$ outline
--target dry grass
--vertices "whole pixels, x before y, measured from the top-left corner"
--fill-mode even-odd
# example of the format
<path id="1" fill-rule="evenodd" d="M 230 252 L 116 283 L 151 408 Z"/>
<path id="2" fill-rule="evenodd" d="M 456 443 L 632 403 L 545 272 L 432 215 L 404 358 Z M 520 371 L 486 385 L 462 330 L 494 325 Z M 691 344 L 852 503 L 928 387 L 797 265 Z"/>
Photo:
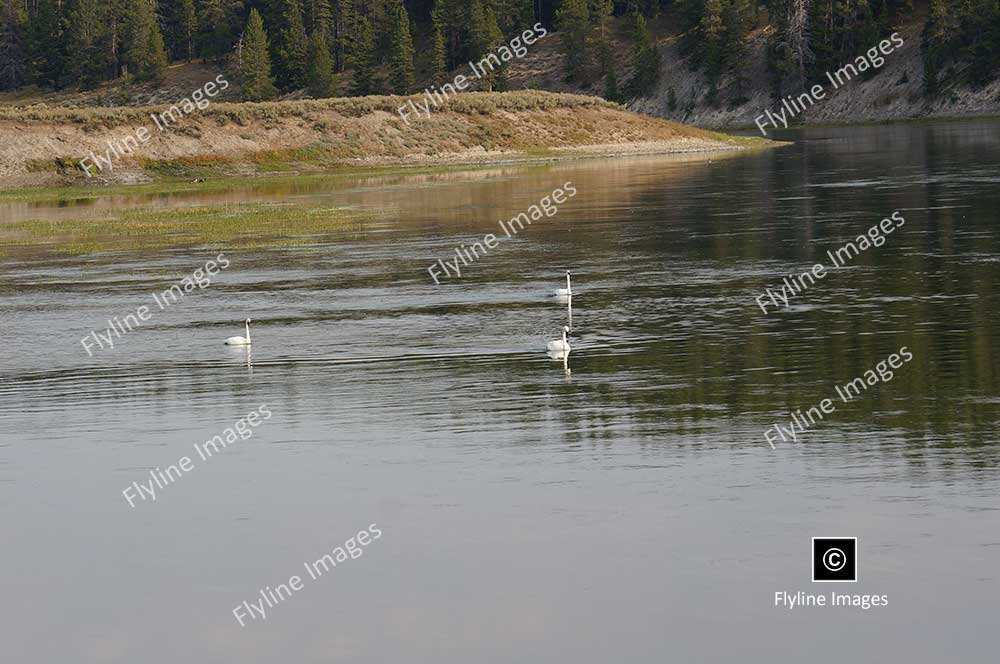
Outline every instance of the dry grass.
<path id="1" fill-rule="evenodd" d="M 243 126 L 255 121 L 277 120 L 294 117 L 306 118 L 332 112 L 344 117 L 357 118 L 379 112 L 395 114 L 408 100 L 421 101 L 421 96 L 370 96 L 361 97 L 251 103 L 215 103 L 196 113 L 198 117 L 215 118 L 221 125 L 230 122 Z M 543 111 L 561 108 L 596 107 L 621 108 L 598 97 L 528 91 L 502 93 L 470 92 L 446 98 L 440 107 L 434 107 L 434 112 L 453 112 L 466 115 L 490 114 L 500 111 Z M 151 114 L 158 114 L 168 110 L 171 106 L 66 108 L 32 105 L 28 106 L 10 106 L 0 108 L 0 121 L 79 124 L 86 127 L 110 129 L 121 126 L 149 124 Z"/>
<path id="2" fill-rule="evenodd" d="M 149 114 L 167 111 L 163 106 L 140 108 L 0 108 L 0 188 L 64 184 L 133 184 L 175 178 L 195 179 L 280 173 L 302 173 L 364 167 L 417 166 L 482 163 L 584 154 L 621 154 L 654 151 L 675 152 L 763 147 L 724 135 L 637 114 L 599 98 L 534 91 L 498 93 L 464 93 L 447 98 L 438 110 L 406 121 L 396 112 L 410 97 L 374 97 L 237 104 L 217 103 L 191 114 L 165 131 L 157 131 Z M 132 152 L 113 159 L 113 169 L 102 170 L 95 179 L 87 179 L 78 163 L 83 156 L 108 154 L 111 141 L 122 146 L 142 126 L 152 135 Z"/>

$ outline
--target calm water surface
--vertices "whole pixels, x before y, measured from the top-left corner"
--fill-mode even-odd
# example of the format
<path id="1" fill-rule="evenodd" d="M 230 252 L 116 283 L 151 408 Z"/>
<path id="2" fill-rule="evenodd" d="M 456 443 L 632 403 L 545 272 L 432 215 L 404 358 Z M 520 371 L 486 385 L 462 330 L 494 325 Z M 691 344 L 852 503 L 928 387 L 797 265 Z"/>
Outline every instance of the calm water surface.
<path id="1" fill-rule="evenodd" d="M 274 182 L 220 194 L 0 206 L 0 220 L 83 217 L 126 205 L 175 206 L 247 200 L 303 201 L 379 211 L 372 223 L 285 249 L 234 251 L 222 247 L 67 257 L 16 256 L 0 264 L 0 497 L 3 648 L 11 662 L 531 662 L 856 661 L 985 661 L 995 656 L 1000 528 L 1000 468 L 998 375 L 1000 122 L 812 130 L 786 134 L 796 145 L 767 153 L 687 158 L 637 158 L 322 182 L 293 187 Z M 825 278 L 783 311 L 763 316 L 753 298 L 898 210 L 907 222 L 882 245 Z M 91 359 L 79 338 L 132 311 L 222 249 L 233 263 L 210 288 L 194 293 Z M 555 217 L 536 223 L 454 278 L 435 286 L 425 267 L 479 238 L 568 180 L 580 191 Z M 827 397 L 904 345 L 915 358 L 894 377 L 773 451 L 763 431 Z M 210 458 L 132 510 L 120 494 L 264 404 L 274 415 L 249 438 Z M 241 629 L 231 609 L 280 583 L 373 522 L 384 536 Z M 860 582 L 835 588 L 810 583 L 810 538 L 819 534 L 859 537 Z M 774 607 L 774 592 L 887 594 L 890 606 L 869 609 Z M 574 274 L 571 376 L 543 352 L 565 321 L 565 309 L 549 296 L 569 268 Z M 253 317 L 253 355 L 220 344 Z"/>

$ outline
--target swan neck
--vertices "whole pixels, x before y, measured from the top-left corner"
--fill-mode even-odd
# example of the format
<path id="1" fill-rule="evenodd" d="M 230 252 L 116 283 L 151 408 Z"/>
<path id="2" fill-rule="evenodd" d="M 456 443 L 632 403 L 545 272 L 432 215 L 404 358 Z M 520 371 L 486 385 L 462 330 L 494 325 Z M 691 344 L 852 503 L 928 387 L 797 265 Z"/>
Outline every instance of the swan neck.
<path id="1" fill-rule="evenodd" d="M 571 293 L 571 288 L 570 275 L 568 274 L 566 275 L 567 291 L 570 295 Z"/>
<path id="2" fill-rule="evenodd" d="M 249 323 L 245 323 L 246 333 L 246 337 L 248 344 L 250 341 L 250 336 Z"/>

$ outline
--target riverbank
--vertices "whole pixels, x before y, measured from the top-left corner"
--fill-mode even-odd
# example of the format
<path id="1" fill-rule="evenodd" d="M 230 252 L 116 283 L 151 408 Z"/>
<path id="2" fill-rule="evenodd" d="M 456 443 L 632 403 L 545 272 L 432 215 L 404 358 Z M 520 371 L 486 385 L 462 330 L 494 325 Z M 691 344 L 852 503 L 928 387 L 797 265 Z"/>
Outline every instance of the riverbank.
<path id="1" fill-rule="evenodd" d="M 963 77 L 964 65 L 950 66 L 942 78 L 940 92 L 931 99 L 924 95 L 924 68 L 921 44 L 926 10 L 922 9 L 893 27 L 897 43 L 881 65 L 857 75 L 838 90 L 824 77 L 821 81 L 828 89 L 824 98 L 796 113 L 790 122 L 791 126 L 841 125 L 982 118 L 1000 115 L 1000 76 L 983 85 L 973 87 Z M 634 101 L 628 106 L 637 112 L 710 129 L 729 131 L 739 128 L 752 128 L 756 132 L 755 120 L 769 110 L 775 113 L 781 112 L 781 98 L 777 94 L 768 62 L 769 46 L 774 38 L 775 27 L 770 24 L 759 25 L 747 37 L 741 78 L 728 71 L 713 85 L 703 67 L 694 66 L 690 55 L 684 51 L 674 15 L 667 13 L 656 24 L 661 59 L 666 72 L 651 95 Z M 787 89 L 782 94 L 797 96 L 806 89 Z M 848 58 L 836 66 L 842 67 L 854 61 Z"/>
<path id="2" fill-rule="evenodd" d="M 729 136 L 635 113 L 598 98 L 536 91 L 469 93 L 444 101 L 439 109 L 418 118 L 402 119 L 396 110 L 413 97 L 373 97 L 246 104 L 218 103 L 188 114 L 173 126 L 162 129 L 156 118 L 169 111 L 169 106 L 99 108 L 6 107 L 0 110 L 0 189 L 91 184 L 138 184 L 185 178 L 194 179 L 227 176 L 252 177 L 278 173 L 327 172 L 347 168 L 495 163 L 633 154 L 742 150 L 779 145 L 768 141 Z"/>
<path id="3" fill-rule="evenodd" d="M 473 192 L 493 181 L 507 181 L 531 172 L 538 181 L 557 186 L 572 178 L 575 184 L 588 190 L 604 187 L 639 164 L 676 166 L 670 179 L 675 186 L 702 177 L 714 164 L 747 156 L 743 151 L 730 150 L 726 152 L 563 159 L 499 164 L 349 168 L 329 172 L 304 174 L 279 173 L 257 178 L 218 177 L 199 182 L 177 179 L 137 185 L 78 186 L 0 191 L 0 262 L 98 254 L 113 256 L 209 247 L 219 251 L 274 249 L 312 243 L 321 238 L 334 242 L 386 226 L 399 228 L 398 210 L 403 205 L 412 205 L 415 197 L 424 199 L 426 205 L 436 205 L 440 187 L 462 186 Z M 508 191 L 504 200 L 517 201 L 520 192 Z"/>

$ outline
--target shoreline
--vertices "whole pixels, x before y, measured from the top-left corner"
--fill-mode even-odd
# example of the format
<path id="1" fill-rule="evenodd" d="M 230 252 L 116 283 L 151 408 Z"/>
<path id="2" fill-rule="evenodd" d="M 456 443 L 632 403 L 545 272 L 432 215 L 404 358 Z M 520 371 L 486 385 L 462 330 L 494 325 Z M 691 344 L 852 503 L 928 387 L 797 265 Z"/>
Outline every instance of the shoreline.
<path id="1" fill-rule="evenodd" d="M 279 173 L 330 173 L 347 169 L 429 167 L 544 161 L 639 154 L 660 154 L 773 147 L 780 144 L 764 138 L 729 135 L 640 114 L 596 97 L 535 91 L 496 93 L 466 92 L 419 121 L 404 122 L 393 111 L 411 97 L 374 97 L 231 104 L 220 102 L 183 117 L 177 125 L 149 129 L 149 116 L 161 107 L 122 107 L 91 109 L 0 109 L 0 186 L 6 191 L 48 186 L 142 184 L 179 179 L 197 180 L 221 177 L 264 177 Z"/>
<path id="2" fill-rule="evenodd" d="M 474 157 L 434 158 L 416 162 L 403 160 L 381 160 L 369 164 L 345 163 L 326 169 L 295 169 L 264 171 L 243 174 L 223 171 L 208 173 L 195 169 L 184 175 L 165 175 L 132 169 L 120 171 L 121 176 L 113 178 L 87 178 L 83 175 L 72 176 L 70 181 L 54 184 L 40 177 L 37 182 L 8 187 L 0 182 L 0 203 L 55 198 L 64 195 L 81 199 L 108 195 L 119 190 L 123 193 L 131 193 L 141 188 L 151 190 L 143 193 L 153 193 L 179 185 L 219 184 L 227 181 L 258 182 L 288 178 L 360 177 L 386 175 L 457 171 L 498 166 L 535 165 L 590 160 L 701 154 L 728 154 L 786 147 L 792 142 L 733 135 L 727 144 L 673 145 L 655 141 L 641 142 L 628 145 L 584 145 L 546 149 L 547 154 L 515 153 L 483 153 Z M 239 162 L 229 162 L 227 166 L 239 166 Z M 199 175 L 193 181 L 190 175 Z"/>
<path id="3" fill-rule="evenodd" d="M 802 130 L 816 128 L 837 128 L 900 125 L 916 125 L 958 123 L 976 121 L 991 121 L 1000 120 L 1000 113 L 987 113 L 985 114 L 926 116 L 901 118 L 859 119 L 853 120 L 849 119 L 798 123 L 790 123 L 787 129 L 782 127 L 780 131 Z M 719 128 L 706 129 L 711 131 L 730 132 L 741 132 L 752 131 L 754 137 L 763 138 L 755 125 L 729 125 Z"/>
<path id="4" fill-rule="evenodd" d="M 243 164 L 237 159 L 217 161 L 215 170 L 191 166 L 190 172 L 168 174 L 168 165 L 151 162 L 147 168 L 120 169 L 118 176 L 87 178 L 81 174 L 60 176 L 56 182 L 50 173 L 15 176 L 0 181 L 0 203 L 67 197 L 82 199 L 145 189 L 148 194 L 181 186 L 185 191 L 190 186 L 219 184 L 234 180 L 263 182 L 292 177 L 311 178 L 369 176 L 442 172 L 498 166 L 542 164 L 586 160 L 693 154 L 731 153 L 787 147 L 795 142 L 761 137 L 754 125 L 734 125 L 719 129 L 698 129 L 720 138 L 716 144 L 683 145 L 684 139 L 669 144 L 663 141 L 649 141 L 626 144 L 587 145 L 540 148 L 530 151 L 504 151 L 443 155 L 427 158 L 376 158 L 367 162 L 343 162 L 323 168 L 295 167 L 292 163 L 285 169 L 238 172 Z M 867 127 L 894 125 L 920 125 L 1000 120 L 1000 114 L 916 117 L 897 119 L 855 120 L 791 124 L 786 131 L 826 128 Z M 21 181 L 9 187 L 10 179 Z"/>

